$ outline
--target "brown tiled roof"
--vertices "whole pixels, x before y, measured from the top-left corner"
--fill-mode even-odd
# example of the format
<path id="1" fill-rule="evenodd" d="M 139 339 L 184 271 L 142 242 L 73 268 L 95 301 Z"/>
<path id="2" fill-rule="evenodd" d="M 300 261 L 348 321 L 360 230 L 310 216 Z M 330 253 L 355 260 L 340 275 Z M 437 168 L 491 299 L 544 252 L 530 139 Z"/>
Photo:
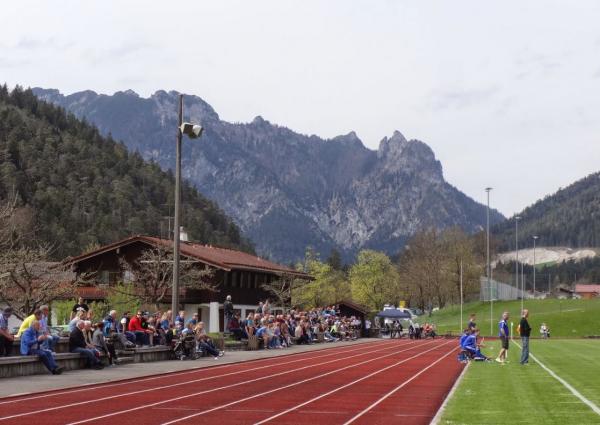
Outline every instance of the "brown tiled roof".
<path id="1" fill-rule="evenodd" d="M 600 294 L 600 285 L 596 284 L 576 284 L 575 291 L 577 293 L 596 293 Z"/>
<path id="2" fill-rule="evenodd" d="M 310 275 L 293 269 L 261 258 L 254 255 L 234 250 L 195 243 L 182 241 L 180 245 L 181 253 L 184 256 L 195 259 L 214 267 L 228 271 L 233 270 L 248 270 L 281 274 L 290 274 L 302 278 L 311 279 Z M 137 235 L 122 240 L 76 257 L 71 257 L 64 260 L 65 264 L 73 264 L 81 261 L 132 243 L 139 242 L 154 246 L 161 245 L 169 247 L 172 246 L 172 241 L 154 237 L 141 235 Z"/>

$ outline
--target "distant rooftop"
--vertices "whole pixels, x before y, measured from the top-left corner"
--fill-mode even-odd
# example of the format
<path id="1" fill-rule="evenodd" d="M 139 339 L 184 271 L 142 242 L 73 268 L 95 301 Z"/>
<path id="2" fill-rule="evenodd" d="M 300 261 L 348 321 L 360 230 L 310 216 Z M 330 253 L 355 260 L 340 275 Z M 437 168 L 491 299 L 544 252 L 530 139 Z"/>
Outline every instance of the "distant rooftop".
<path id="1" fill-rule="evenodd" d="M 261 258 L 257 256 L 240 251 L 191 242 L 187 242 L 181 241 L 180 247 L 182 256 L 193 258 L 209 265 L 227 271 L 234 270 L 245 270 L 274 273 L 279 274 L 290 274 L 302 278 L 311 278 L 308 274 L 293 269 Z M 73 264 L 133 243 L 139 242 L 154 246 L 172 247 L 172 241 L 155 237 L 142 235 L 136 235 L 99 248 L 75 257 L 69 257 L 63 261 L 67 264 Z"/>

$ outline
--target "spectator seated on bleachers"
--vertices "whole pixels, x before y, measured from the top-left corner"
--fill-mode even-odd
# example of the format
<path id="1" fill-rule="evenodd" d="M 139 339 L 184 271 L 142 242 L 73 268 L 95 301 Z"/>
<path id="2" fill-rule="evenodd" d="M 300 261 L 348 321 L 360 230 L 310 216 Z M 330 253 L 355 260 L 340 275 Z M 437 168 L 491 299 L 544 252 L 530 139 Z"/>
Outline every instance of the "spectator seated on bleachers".
<path id="1" fill-rule="evenodd" d="M 75 313 L 75 317 L 70 321 L 68 325 L 68 329 L 69 333 L 71 333 L 76 329 L 78 321 L 85 320 L 86 318 L 86 312 L 81 308 Z"/>
<path id="2" fill-rule="evenodd" d="M 229 324 L 229 329 L 228 327 L 229 332 L 233 335 L 236 340 L 246 339 L 247 335 L 245 331 L 241 327 L 240 319 L 240 315 L 241 314 L 237 313 L 230 319 Z"/>
<path id="3" fill-rule="evenodd" d="M 170 309 L 161 315 L 157 326 L 157 330 L 160 340 L 160 344 L 170 346 L 172 342 L 174 334 L 173 330 L 173 326 L 171 322 L 172 318 L 172 313 Z"/>
<path id="4" fill-rule="evenodd" d="M 79 320 L 74 331 L 70 333 L 69 342 L 69 352 L 78 353 L 84 356 L 88 367 L 96 369 L 103 369 L 103 366 L 100 360 L 96 355 L 93 346 L 87 344 L 84 335 L 84 329 L 85 325 L 83 320 Z"/>
<path id="5" fill-rule="evenodd" d="M 217 349 L 214 344 L 210 337 L 206 334 L 203 322 L 198 322 L 193 331 L 196 337 L 197 345 L 197 350 L 210 354 L 216 360 L 224 355 L 224 352 Z"/>
<path id="6" fill-rule="evenodd" d="M 10 332 L 8 326 L 8 322 L 14 310 L 10 307 L 5 307 L 0 315 L 0 357 L 5 356 L 7 357 L 11 355 L 12 348 L 14 337 Z"/>
<path id="7" fill-rule="evenodd" d="M 95 326 L 92 337 L 92 342 L 96 350 L 100 352 L 104 352 L 107 356 L 109 361 L 109 365 L 112 366 L 114 365 L 114 361 L 118 358 L 112 341 L 107 341 L 103 333 L 104 323 L 99 321 Z"/>
<path id="8" fill-rule="evenodd" d="M 49 335 L 45 334 L 40 331 L 41 325 L 38 320 L 34 320 L 31 324 L 29 328 L 24 331 L 21 336 L 20 350 L 22 355 L 37 355 L 49 371 L 54 375 L 58 375 L 62 373 L 62 369 L 56 363 L 53 354 L 50 350 L 42 348 L 41 346 L 49 337 Z"/>
<path id="9" fill-rule="evenodd" d="M 16 335 L 17 339 L 18 338 L 28 329 L 29 329 L 34 321 L 40 321 L 42 318 L 42 313 L 40 309 L 36 309 L 33 313 L 25 318 L 21 324 Z"/>
<path id="10" fill-rule="evenodd" d="M 49 308 L 47 305 L 41 305 L 40 309 L 42 316 L 40 320 L 40 331 L 44 334 L 48 336 L 43 343 L 42 348 L 49 350 L 53 352 L 55 351 L 55 346 L 61 338 L 57 335 L 52 335 L 48 326 Z"/>
<path id="11" fill-rule="evenodd" d="M 114 342 L 112 343 L 118 342 L 124 348 L 131 348 L 135 347 L 135 335 L 123 333 L 117 323 L 116 316 L 117 318 L 117 310 L 111 310 L 104 320 L 103 327 L 103 331 L 104 335 L 108 340 Z"/>
<path id="12" fill-rule="evenodd" d="M 142 311 L 137 311 L 136 316 L 132 317 L 129 323 L 128 330 L 136 335 L 136 342 L 138 346 L 147 347 L 150 345 L 150 333 L 154 333 L 148 329 L 143 327 L 142 324 L 143 315 Z"/>

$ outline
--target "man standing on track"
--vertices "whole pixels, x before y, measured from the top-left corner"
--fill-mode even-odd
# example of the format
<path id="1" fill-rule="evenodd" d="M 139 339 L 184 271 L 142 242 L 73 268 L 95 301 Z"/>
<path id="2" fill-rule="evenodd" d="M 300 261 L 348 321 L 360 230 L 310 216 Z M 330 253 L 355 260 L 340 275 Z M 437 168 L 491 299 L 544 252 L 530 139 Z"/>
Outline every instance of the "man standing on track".
<path id="1" fill-rule="evenodd" d="M 496 357 L 496 361 L 502 364 L 506 363 L 506 358 L 508 353 L 509 343 L 509 330 L 507 321 L 509 317 L 509 313 L 505 311 L 502 316 L 502 320 L 499 323 L 499 336 L 501 343 L 501 349 L 497 358 Z"/>
<path id="2" fill-rule="evenodd" d="M 528 310 L 524 309 L 522 312 L 522 316 L 520 321 L 519 328 L 521 338 L 522 342 L 522 350 L 520 362 L 521 365 L 525 365 L 528 364 L 529 352 L 529 339 L 531 331 L 531 328 L 528 322 Z"/>

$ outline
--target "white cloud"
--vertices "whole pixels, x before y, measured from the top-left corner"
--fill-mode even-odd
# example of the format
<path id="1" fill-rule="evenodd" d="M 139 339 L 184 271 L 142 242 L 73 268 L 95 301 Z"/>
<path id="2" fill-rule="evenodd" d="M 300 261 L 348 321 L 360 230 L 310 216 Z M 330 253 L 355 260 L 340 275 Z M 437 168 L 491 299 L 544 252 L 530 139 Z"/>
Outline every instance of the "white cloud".
<path id="1" fill-rule="evenodd" d="M 397 129 L 432 146 L 450 182 L 482 202 L 484 186 L 494 186 L 493 205 L 508 215 L 552 191 L 598 169 L 600 123 L 590 118 L 600 109 L 600 70 L 594 53 L 600 45 L 600 2 L 589 0 L 565 3 L 542 0 L 493 2 L 436 0 L 429 2 L 348 0 L 306 1 L 279 0 L 210 2 L 182 1 L 175 3 L 107 0 L 95 2 L 26 0 L 5 4 L 0 32 L 0 68 L 7 83 L 58 88 L 66 93 L 86 89 L 107 93 L 130 89 L 146 96 L 161 88 L 200 95 L 212 105 L 224 120 L 249 121 L 256 115 L 306 134 L 329 137 L 355 130 L 368 146 L 375 149 L 382 137 Z"/>

